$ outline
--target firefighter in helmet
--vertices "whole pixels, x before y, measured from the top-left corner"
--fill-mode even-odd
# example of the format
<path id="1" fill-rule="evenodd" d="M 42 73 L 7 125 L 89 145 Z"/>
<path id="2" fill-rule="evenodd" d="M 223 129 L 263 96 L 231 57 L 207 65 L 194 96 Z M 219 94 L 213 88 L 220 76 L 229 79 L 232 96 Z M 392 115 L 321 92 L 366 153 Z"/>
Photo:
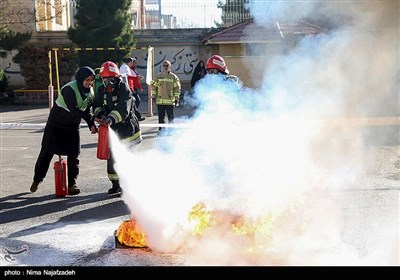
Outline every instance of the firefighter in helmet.
<path id="1" fill-rule="evenodd" d="M 103 83 L 97 90 L 93 105 L 96 121 L 101 125 L 108 125 L 117 135 L 121 141 L 130 146 L 136 145 L 142 141 L 142 137 L 138 119 L 136 117 L 134 111 L 134 101 L 128 86 L 121 78 L 118 66 L 114 62 L 106 61 L 101 66 L 99 73 Z M 118 174 L 116 172 L 114 168 L 115 160 L 111 151 L 108 161 L 107 159 L 107 171 L 109 180 L 112 182 L 112 186 L 108 191 L 108 195 L 121 193 Z"/>
<path id="2" fill-rule="evenodd" d="M 224 59 L 221 56 L 217 55 L 212 55 L 207 61 L 206 66 L 206 70 L 207 74 L 215 74 L 224 75 L 224 79 L 232 81 L 235 82 L 238 86 L 242 84 L 241 83 L 238 77 L 234 75 L 229 75 L 229 71 L 226 64 Z"/>

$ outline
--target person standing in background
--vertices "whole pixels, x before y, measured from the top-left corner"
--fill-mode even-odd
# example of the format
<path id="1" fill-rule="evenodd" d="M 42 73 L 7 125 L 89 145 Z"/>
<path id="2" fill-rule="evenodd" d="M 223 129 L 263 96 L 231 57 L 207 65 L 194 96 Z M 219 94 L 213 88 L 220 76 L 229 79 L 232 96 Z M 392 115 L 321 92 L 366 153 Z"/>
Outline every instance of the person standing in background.
<path id="1" fill-rule="evenodd" d="M 138 73 L 137 68 L 137 59 L 133 58 L 132 66 L 130 67 L 133 72 L 134 75 L 128 77 L 128 83 L 132 91 L 133 95 L 135 99 L 135 103 L 137 110 L 138 110 L 141 102 L 140 94 L 141 92 L 142 94 L 143 90 L 140 80 L 144 78 L 143 76 Z M 145 117 L 142 116 L 138 111 L 139 114 L 137 116 L 140 122 L 141 121 L 145 120 Z"/>
<path id="2" fill-rule="evenodd" d="M 85 120 L 92 134 L 96 134 L 97 130 L 91 110 L 91 106 L 94 99 L 93 85 L 95 77 L 95 71 L 91 68 L 86 66 L 79 69 L 75 76 L 75 80 L 68 83 L 61 88 L 61 93 L 56 100 L 54 105 L 51 110 L 46 124 L 42 140 L 40 152 L 35 165 L 33 182 L 30 188 L 30 192 L 36 192 L 40 183 L 43 181 L 47 173 L 51 161 L 54 155 L 67 155 L 67 171 L 68 195 L 76 195 L 80 193 L 80 189 L 76 185 L 79 172 L 80 138 L 80 124 L 82 119 Z"/>
<path id="3" fill-rule="evenodd" d="M 123 63 L 119 69 L 122 80 L 128 85 L 132 95 L 134 97 L 135 101 L 135 105 L 134 112 L 139 121 L 142 121 L 146 119 L 139 113 L 138 109 L 138 104 L 140 104 L 140 98 L 137 93 L 136 95 L 135 86 L 135 81 L 137 75 L 135 71 L 131 70 L 133 66 L 136 61 L 136 59 L 131 57 L 126 57 L 122 59 Z"/>
<path id="4" fill-rule="evenodd" d="M 131 69 L 131 68 L 133 64 L 133 58 L 131 57 L 124 57 L 122 60 L 123 64 L 119 67 L 120 76 L 125 83 L 129 85 L 128 81 L 128 77 L 135 75 Z"/>
<path id="5" fill-rule="evenodd" d="M 168 121 L 169 123 L 173 123 L 174 117 L 174 107 L 179 105 L 179 101 L 181 90 L 181 85 L 178 76 L 171 71 L 171 61 L 165 60 L 162 65 L 162 71 L 158 73 L 156 79 L 151 82 L 151 91 L 152 99 L 156 101 L 158 116 L 158 120 L 159 124 L 165 124 L 165 116 L 167 113 Z M 162 132 L 162 127 L 159 127 L 159 132 Z"/>
<path id="6" fill-rule="evenodd" d="M 206 71 L 205 64 L 203 60 L 200 60 L 196 66 L 193 72 L 191 80 L 191 89 L 193 90 L 194 87 L 196 83 L 206 75 Z"/>

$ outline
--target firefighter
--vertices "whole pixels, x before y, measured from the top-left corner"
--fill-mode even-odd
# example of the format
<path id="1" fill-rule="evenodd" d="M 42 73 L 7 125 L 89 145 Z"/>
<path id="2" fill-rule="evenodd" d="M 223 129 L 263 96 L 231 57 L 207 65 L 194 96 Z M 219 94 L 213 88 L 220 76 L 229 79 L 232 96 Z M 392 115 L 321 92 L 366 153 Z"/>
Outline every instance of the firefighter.
<path id="1" fill-rule="evenodd" d="M 232 81 L 238 85 L 238 86 L 242 84 L 241 83 L 238 77 L 234 75 L 229 75 L 229 71 L 224 59 L 221 56 L 217 55 L 213 55 L 207 60 L 206 69 L 207 74 L 216 74 L 223 75 L 226 80 Z"/>
<path id="2" fill-rule="evenodd" d="M 37 191 L 39 185 L 45 177 L 54 154 L 61 155 L 67 155 L 68 187 L 68 194 L 73 195 L 79 194 L 80 191 L 76 184 L 79 171 L 80 137 L 80 127 L 81 119 L 85 120 L 92 134 L 95 134 L 97 131 L 91 111 L 91 107 L 94 97 L 94 93 L 92 88 L 95 77 L 95 71 L 91 68 L 86 66 L 79 69 L 75 76 L 75 80 L 68 83 L 61 88 L 61 93 L 56 100 L 54 105 L 51 110 L 46 124 L 43 136 L 39 155 L 35 165 L 33 182 L 30 188 L 31 193 Z"/>
<path id="3" fill-rule="evenodd" d="M 165 117 L 166 113 L 169 123 L 173 123 L 174 117 L 174 107 L 178 106 L 181 90 L 181 85 L 178 76 L 171 71 L 171 61 L 165 60 L 162 65 L 163 67 L 162 71 L 157 75 L 156 79 L 151 82 L 152 90 L 151 88 L 152 99 L 156 101 L 158 116 L 158 123 L 165 123 Z M 159 132 L 163 129 L 159 126 Z"/>
<path id="4" fill-rule="evenodd" d="M 140 105 L 141 101 L 140 93 L 144 92 L 140 81 L 145 77 L 141 75 L 140 75 L 137 69 L 137 58 L 133 58 L 131 69 L 135 75 L 135 76 L 128 78 L 128 83 L 132 83 L 133 88 L 132 92 L 135 99 L 135 102 L 137 110 L 135 113 L 139 120 L 140 121 L 141 121 L 145 120 L 145 116 L 144 118 L 140 113 L 138 115 L 138 109 Z"/>
<path id="5" fill-rule="evenodd" d="M 137 118 L 134 113 L 134 100 L 128 85 L 122 80 L 118 66 L 113 62 L 107 61 L 102 64 L 100 70 L 100 74 L 103 84 L 98 87 L 93 105 L 95 118 L 100 125 L 107 125 L 116 133 L 120 140 L 127 145 L 134 145 L 138 144 L 142 141 L 142 137 L 138 119 Z M 111 151 L 108 161 L 107 159 L 107 169 L 108 177 L 112 184 L 112 187 L 108 190 L 108 194 L 118 194 L 122 191 L 120 187 L 118 174 L 116 172 L 114 168 L 115 160 Z"/>

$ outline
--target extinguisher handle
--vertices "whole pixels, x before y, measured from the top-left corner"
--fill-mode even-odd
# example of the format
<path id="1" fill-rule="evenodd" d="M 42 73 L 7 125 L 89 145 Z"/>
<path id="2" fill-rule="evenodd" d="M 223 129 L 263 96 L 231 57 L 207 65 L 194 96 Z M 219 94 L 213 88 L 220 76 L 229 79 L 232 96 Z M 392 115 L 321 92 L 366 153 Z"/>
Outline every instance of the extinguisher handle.
<path id="1" fill-rule="evenodd" d="M 105 126 L 105 127 L 109 125 L 107 119 L 100 119 L 96 118 L 95 121 L 99 123 L 100 126 Z"/>
<path id="2" fill-rule="evenodd" d="M 98 124 L 102 124 L 103 120 L 99 118 L 95 118 L 95 122 L 100 123 Z"/>

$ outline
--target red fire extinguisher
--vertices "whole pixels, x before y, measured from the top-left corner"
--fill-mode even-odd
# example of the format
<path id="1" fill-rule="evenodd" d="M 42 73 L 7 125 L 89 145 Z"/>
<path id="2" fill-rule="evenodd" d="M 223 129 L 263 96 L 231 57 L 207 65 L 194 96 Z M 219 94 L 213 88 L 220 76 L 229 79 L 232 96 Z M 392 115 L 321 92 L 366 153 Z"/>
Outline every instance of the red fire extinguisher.
<path id="1" fill-rule="evenodd" d="M 107 160 L 109 157 L 110 152 L 109 145 L 109 129 L 108 125 L 100 125 L 98 131 L 98 137 L 97 154 L 97 158 L 103 160 Z"/>
<path id="2" fill-rule="evenodd" d="M 59 155 L 59 160 L 54 163 L 55 179 L 55 193 L 57 197 L 62 197 L 68 195 L 67 171 L 67 161 L 64 159 Z"/>

